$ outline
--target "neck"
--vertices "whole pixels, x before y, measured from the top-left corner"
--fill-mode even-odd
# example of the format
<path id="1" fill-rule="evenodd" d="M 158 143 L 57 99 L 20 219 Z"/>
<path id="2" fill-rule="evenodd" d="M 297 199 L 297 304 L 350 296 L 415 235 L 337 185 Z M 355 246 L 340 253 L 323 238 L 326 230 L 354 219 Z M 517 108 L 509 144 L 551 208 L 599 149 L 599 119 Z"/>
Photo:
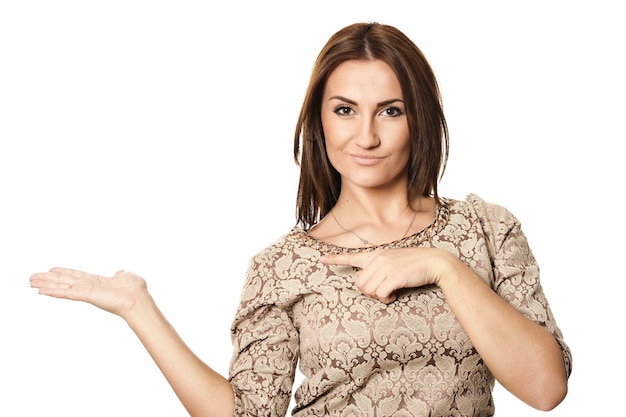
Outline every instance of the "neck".
<path id="1" fill-rule="evenodd" d="M 333 210 L 336 213 L 347 213 L 353 222 L 361 222 L 384 225 L 398 221 L 400 217 L 408 212 L 412 214 L 417 202 L 408 202 L 406 190 L 401 193 L 396 192 L 372 191 L 363 192 L 363 189 L 356 192 L 342 189 L 337 202 Z"/>
<path id="2" fill-rule="evenodd" d="M 372 246 L 401 239 L 415 232 L 416 222 L 420 208 L 420 200 L 409 202 L 406 196 L 406 192 L 400 193 L 378 193 L 366 192 L 356 193 L 342 191 L 339 200 L 330 213 L 332 219 L 338 228 L 337 232 L 348 245 L 355 246 Z"/>

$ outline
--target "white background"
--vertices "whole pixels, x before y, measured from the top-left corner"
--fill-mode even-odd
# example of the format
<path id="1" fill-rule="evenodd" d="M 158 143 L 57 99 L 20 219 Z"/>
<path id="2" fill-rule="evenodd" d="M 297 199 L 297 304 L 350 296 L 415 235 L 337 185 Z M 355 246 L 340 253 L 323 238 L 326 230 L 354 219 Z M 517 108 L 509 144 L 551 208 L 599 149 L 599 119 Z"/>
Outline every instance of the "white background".
<path id="1" fill-rule="evenodd" d="M 27 284 L 30 274 L 59 265 L 107 275 L 124 268 L 143 275 L 159 305 L 190 346 L 215 369 L 226 374 L 231 352 L 229 330 L 249 258 L 294 225 L 297 172 L 292 156 L 292 135 L 313 60 L 330 35 L 349 23 L 374 20 L 399 27 L 421 47 L 439 77 L 451 135 L 451 155 L 440 193 L 462 199 L 469 191 L 505 206 L 519 217 L 542 269 L 544 290 L 575 357 L 568 398 L 550 416 L 619 415 L 623 393 L 623 260 L 624 96 L 624 17 L 618 1 L 528 1 L 520 2 L 410 1 L 220 2 L 186 1 L 21 1 L 0 2 L 0 381 L 0 416 L 182 416 L 186 413 L 151 360 L 123 321 L 88 305 L 38 296 Z M 497 386 L 496 403 L 498 416 L 542 416 Z"/>

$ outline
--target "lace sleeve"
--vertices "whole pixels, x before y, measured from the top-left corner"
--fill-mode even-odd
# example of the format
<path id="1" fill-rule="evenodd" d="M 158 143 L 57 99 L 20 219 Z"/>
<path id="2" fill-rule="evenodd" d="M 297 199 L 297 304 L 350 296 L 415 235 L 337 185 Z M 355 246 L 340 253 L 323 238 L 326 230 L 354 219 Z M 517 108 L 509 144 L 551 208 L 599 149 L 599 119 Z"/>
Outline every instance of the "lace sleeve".
<path id="1" fill-rule="evenodd" d="M 572 357 L 570 349 L 565 342 L 561 331 L 558 327 L 543 290 L 540 281 L 540 270 L 537 262 L 530 248 L 526 237 L 522 230 L 519 220 L 505 208 L 498 205 L 487 203 L 477 196 L 470 194 L 467 199 L 471 204 L 481 222 L 489 248 L 494 277 L 494 289 L 502 298 L 531 320 L 541 325 L 551 332 L 561 347 L 568 377 L 571 372 Z"/>
<path id="2" fill-rule="evenodd" d="M 250 264 L 240 304 L 231 329 L 231 335 L 234 351 L 230 366 L 229 378 L 235 393 L 235 416 L 249 417 L 256 416 L 284 417 L 288 409 L 298 356 L 298 333 L 287 310 L 275 302 L 277 281 L 273 275 L 273 268 L 269 267 L 257 256 Z"/>

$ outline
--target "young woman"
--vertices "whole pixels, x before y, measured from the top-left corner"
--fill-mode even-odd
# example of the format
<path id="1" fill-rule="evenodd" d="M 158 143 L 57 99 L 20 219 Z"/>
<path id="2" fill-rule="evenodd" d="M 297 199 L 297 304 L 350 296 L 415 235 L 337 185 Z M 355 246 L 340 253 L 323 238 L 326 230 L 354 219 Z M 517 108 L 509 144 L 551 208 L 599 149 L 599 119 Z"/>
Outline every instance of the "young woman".
<path id="1" fill-rule="evenodd" d="M 440 197 L 436 187 L 447 158 L 447 130 L 434 74 L 419 49 L 397 28 L 376 23 L 352 24 L 333 35 L 318 56 L 297 125 L 294 152 L 302 171 L 297 200 L 297 226 L 253 258 L 232 328 L 234 351 L 228 379 L 214 372 L 187 347 L 156 306 L 141 277 L 122 271 L 110 278 L 59 268 L 31 276 L 31 285 L 44 295 L 88 302 L 123 318 L 138 336 L 192 416 L 284 416 L 288 410 L 297 362 L 305 379 L 295 392 L 295 415 L 368 416 L 493 416 L 492 390 L 496 379 L 517 397 L 536 409 L 551 410 L 565 398 L 572 356 L 556 324 L 540 285 L 538 268 L 517 219 L 504 208 L 470 194 L 464 202 Z"/>

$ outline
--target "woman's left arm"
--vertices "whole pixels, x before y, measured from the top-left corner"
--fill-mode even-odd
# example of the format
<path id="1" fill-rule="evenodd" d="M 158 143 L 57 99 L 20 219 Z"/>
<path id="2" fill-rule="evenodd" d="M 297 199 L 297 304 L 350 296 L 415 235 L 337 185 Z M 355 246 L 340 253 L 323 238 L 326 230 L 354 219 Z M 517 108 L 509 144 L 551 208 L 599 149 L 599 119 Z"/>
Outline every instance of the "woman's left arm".
<path id="1" fill-rule="evenodd" d="M 441 279 L 437 282 L 444 294 L 451 308 L 464 328 L 473 344 L 496 379 L 508 390 L 523 401 L 535 408 L 546 411 L 555 408 L 567 395 L 567 375 L 561 347 L 553 335 L 544 327 L 536 323 L 525 316 L 495 292 L 470 268 L 451 254 L 443 253 L 442 267 Z"/>
<path id="2" fill-rule="evenodd" d="M 374 252 L 323 256 L 321 261 L 326 264 L 342 264 L 357 267 L 356 285 L 364 294 L 388 303 L 395 300 L 395 290 L 433 284 L 440 286 L 449 305 L 492 374 L 505 388 L 532 407 L 542 410 L 549 410 L 555 407 L 565 398 L 567 391 L 567 377 L 562 351 L 554 336 L 545 328 L 526 317 L 488 286 L 473 270 L 451 253 L 439 248 L 415 248 L 379 250 Z"/>

